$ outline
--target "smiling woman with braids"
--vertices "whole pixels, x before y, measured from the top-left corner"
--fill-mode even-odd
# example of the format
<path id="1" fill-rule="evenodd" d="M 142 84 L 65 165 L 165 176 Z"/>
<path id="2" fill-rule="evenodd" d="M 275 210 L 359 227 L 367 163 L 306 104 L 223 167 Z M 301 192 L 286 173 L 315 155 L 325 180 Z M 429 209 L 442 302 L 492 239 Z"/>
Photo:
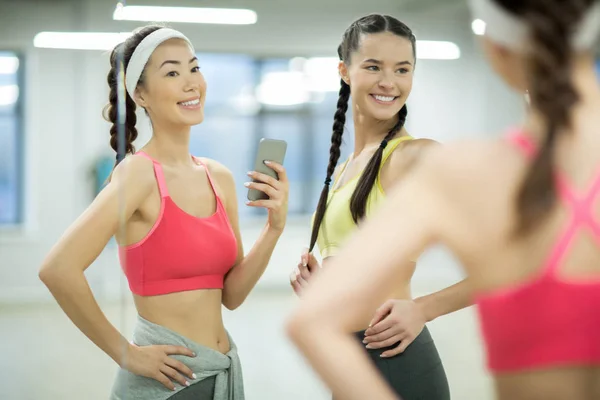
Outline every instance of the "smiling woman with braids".
<path id="1" fill-rule="evenodd" d="M 408 113 L 406 102 L 411 92 L 416 61 L 416 38 L 406 25 L 391 16 L 374 14 L 357 19 L 344 33 L 342 42 L 338 49 L 341 84 L 337 109 L 334 118 L 329 161 L 325 183 L 314 218 L 310 246 L 301 257 L 301 261 L 290 277 L 291 284 L 297 294 L 301 295 L 321 266 L 312 254 L 313 247 L 318 244 L 325 268 L 364 219 L 374 215 L 386 193 L 395 184 L 403 180 L 429 147 L 437 144 L 431 140 L 412 138 L 407 132 L 405 125 Z M 371 313 L 353 325 L 356 335 L 377 367 L 395 391 L 406 399 L 448 400 L 450 395 L 446 375 L 434 342 L 425 324 L 438 317 L 466 307 L 469 303 L 465 281 L 442 291 L 413 300 L 410 287 L 418 253 L 413 253 L 397 263 L 404 266 L 394 278 L 395 285 L 387 294 L 387 302 L 371 309 Z M 340 149 L 349 104 L 353 111 L 355 148 L 352 156 L 333 173 L 340 156 Z M 379 234 L 386 235 L 386 229 L 382 229 Z M 363 267 L 369 271 L 368 263 Z"/>
<path id="2" fill-rule="evenodd" d="M 119 157 L 110 182 L 63 236 L 43 262 L 39 275 L 73 323 L 121 367 L 112 391 L 112 400 L 214 399 L 219 400 L 243 400 L 244 394 L 241 367 L 235 344 L 224 327 L 221 312 L 223 305 L 232 311 L 242 304 L 263 273 L 285 225 L 287 211 L 288 185 L 285 170 L 280 164 L 266 163 L 278 173 L 279 181 L 258 173 L 249 174 L 255 181 L 248 186 L 268 193 L 269 199 L 248 204 L 268 209 L 268 220 L 262 234 L 248 254 L 244 254 L 239 229 L 235 185 L 230 171 L 216 161 L 189 155 L 190 127 L 203 121 L 206 84 L 190 41 L 178 31 L 151 25 L 139 30 L 112 51 L 108 82 L 110 91 L 107 117 L 112 123 L 110 144 L 116 151 L 120 146 L 117 126 L 119 59 L 123 60 L 126 92 L 124 132 L 126 159 Z M 99 254 L 113 235 L 117 237 L 122 268 L 128 280 L 138 314 L 132 342 L 128 342 L 105 317 L 95 300 L 83 273 Z M 150 117 L 153 132 L 152 137 L 142 150 L 136 152 L 132 143 L 137 138 L 135 108 L 140 105 Z"/>
<path id="3" fill-rule="evenodd" d="M 397 285 L 398 277 L 412 273 L 412 266 L 402 261 L 436 243 L 446 245 L 462 263 L 478 312 L 490 371 L 494 375 L 498 400 L 596 400 L 600 398 L 600 114 L 600 88 L 594 66 L 594 48 L 600 29 L 600 0 L 471 0 L 475 16 L 487 23 L 483 44 L 488 61 L 505 82 L 520 93 L 529 92 L 530 101 L 524 126 L 509 130 L 503 139 L 465 141 L 432 148 L 391 193 L 384 205 L 344 244 L 344 248 L 322 269 L 302 294 L 301 303 L 288 322 L 289 335 L 339 398 L 388 400 L 398 398 L 353 339 L 352 332 L 372 315 L 372 311 Z"/>

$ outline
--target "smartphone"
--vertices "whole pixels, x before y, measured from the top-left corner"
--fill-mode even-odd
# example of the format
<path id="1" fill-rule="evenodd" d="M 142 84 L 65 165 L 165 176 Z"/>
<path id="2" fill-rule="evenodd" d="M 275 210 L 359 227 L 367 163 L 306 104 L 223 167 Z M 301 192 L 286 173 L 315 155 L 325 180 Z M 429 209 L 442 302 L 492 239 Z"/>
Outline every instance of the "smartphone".
<path id="1" fill-rule="evenodd" d="M 282 165 L 283 163 L 287 147 L 287 143 L 283 140 L 270 139 L 266 138 L 262 138 L 259 143 L 253 170 L 270 176 L 276 179 L 278 179 L 277 173 L 266 165 L 263 161 L 272 161 Z M 268 195 L 261 191 L 254 189 L 249 189 L 247 196 L 248 200 L 252 201 L 269 199 Z"/>

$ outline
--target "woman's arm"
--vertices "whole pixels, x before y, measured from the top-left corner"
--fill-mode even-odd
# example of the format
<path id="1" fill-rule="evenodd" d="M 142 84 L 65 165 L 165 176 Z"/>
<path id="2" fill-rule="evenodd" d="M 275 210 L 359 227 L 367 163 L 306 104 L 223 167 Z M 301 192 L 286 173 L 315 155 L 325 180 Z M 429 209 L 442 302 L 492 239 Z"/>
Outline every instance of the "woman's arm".
<path id="1" fill-rule="evenodd" d="M 468 281 L 464 280 L 454 285 L 434 293 L 418 298 L 414 301 L 400 300 L 389 300 L 377 310 L 370 326 L 366 332 L 365 343 L 369 343 L 369 348 L 378 348 L 387 347 L 401 341 L 395 349 L 386 351 L 383 356 L 393 356 L 404 351 L 422 330 L 425 323 L 447 314 L 457 311 L 472 304 Z M 385 190 L 395 185 L 401 184 L 404 178 L 420 161 L 426 157 L 429 150 L 439 149 L 441 145 L 437 142 L 429 139 L 417 139 L 408 142 L 396 149 L 390 158 L 388 167 L 382 171 L 382 183 Z"/>
<path id="2" fill-rule="evenodd" d="M 252 177 L 266 183 L 262 184 L 253 183 L 251 187 L 261 190 L 265 188 L 270 196 L 270 200 L 259 200 L 248 205 L 267 208 L 269 212 L 269 219 L 261 234 L 248 254 L 244 255 L 244 251 L 239 226 L 239 221 L 235 183 L 231 172 L 221 164 L 211 161 L 220 185 L 225 195 L 227 213 L 238 244 L 238 256 L 235 264 L 225 278 L 223 293 L 223 305 L 231 310 L 235 309 L 243 303 L 266 269 L 275 247 L 283 231 L 286 217 L 289 186 L 284 168 L 276 163 L 270 165 L 277 172 L 279 177 L 278 181 L 260 174 Z"/>
<path id="3" fill-rule="evenodd" d="M 467 307 L 473 304 L 471 291 L 468 279 L 465 279 L 453 285 L 434 293 L 415 299 L 415 302 L 420 306 L 426 321 L 430 322 L 441 316 L 449 314 Z"/>
<path id="4" fill-rule="evenodd" d="M 419 305 L 424 315 L 426 321 L 432 321 L 439 317 L 459 310 L 472 305 L 471 294 L 469 288 L 469 281 L 466 279 L 449 287 L 434 293 L 415 299 L 415 303 Z M 410 143 L 406 146 L 410 153 L 409 162 L 412 168 L 422 159 L 427 156 L 428 150 L 433 150 L 442 146 L 439 142 L 429 139 L 418 139 Z M 391 162 L 395 162 L 393 156 Z M 398 181 L 402 177 L 396 177 Z"/>
<path id="5" fill-rule="evenodd" d="M 60 306 L 77 327 L 91 340 L 117 363 L 122 366 L 130 346 L 126 340 L 106 318 L 96 301 L 85 277 L 84 272 L 103 250 L 109 240 L 117 231 L 122 223 L 128 220 L 150 193 L 155 183 L 152 162 L 140 156 L 131 156 L 118 165 L 113 174 L 111 182 L 102 190 L 91 204 L 67 230 L 45 258 L 39 272 L 39 277 L 48 288 Z"/>
<path id="6" fill-rule="evenodd" d="M 436 185 L 436 173 L 425 163 L 420 163 L 411 173 L 405 177 L 402 184 L 390 193 L 389 199 L 372 218 L 367 220 L 358 232 L 352 236 L 343 249 L 315 278 L 313 283 L 306 290 L 298 308 L 287 321 L 287 328 L 290 336 L 316 370 L 338 397 L 346 399 L 362 399 L 366 398 L 393 399 L 394 395 L 370 363 L 366 354 L 351 333 L 361 328 L 360 323 L 371 316 L 395 286 L 394 278 L 400 266 L 409 264 L 397 262 L 420 252 L 439 239 L 439 225 L 445 209 L 444 197 Z"/>

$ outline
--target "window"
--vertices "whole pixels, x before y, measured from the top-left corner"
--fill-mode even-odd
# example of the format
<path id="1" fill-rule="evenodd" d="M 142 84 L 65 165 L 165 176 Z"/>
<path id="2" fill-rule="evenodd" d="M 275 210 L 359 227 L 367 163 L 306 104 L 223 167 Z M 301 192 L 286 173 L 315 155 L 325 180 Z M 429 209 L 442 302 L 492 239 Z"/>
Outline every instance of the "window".
<path id="1" fill-rule="evenodd" d="M 305 214 L 313 212 L 322 188 L 328 157 L 332 123 L 336 105 L 339 78 L 337 74 L 337 59 L 325 65 L 333 79 L 324 90 L 315 89 L 302 69 L 307 60 L 299 58 L 287 59 L 278 58 L 256 59 L 246 55 L 230 54 L 212 54 L 198 53 L 198 57 L 201 70 L 207 82 L 207 93 L 204 122 L 192 128 L 191 151 L 195 154 L 212 158 L 228 167 L 232 172 L 236 181 L 239 201 L 239 212 L 242 217 L 262 214 L 266 211 L 245 206 L 247 191 L 242 184 L 248 180 L 246 172 L 252 168 L 258 144 L 261 138 L 284 139 L 288 145 L 284 164 L 288 173 L 290 184 L 289 214 Z M 329 76 L 319 71 L 319 80 Z M 349 135 L 345 135 L 345 143 L 352 139 Z M 317 59 L 321 64 L 327 59 Z M 347 126 L 351 124 L 350 115 Z"/>
<path id="2" fill-rule="evenodd" d="M 190 147 L 192 154 L 210 158 L 222 163 L 231 170 L 237 185 L 238 199 L 238 208 L 240 217 L 251 214 L 251 210 L 244 204 L 246 195 L 242 184 L 248 180 L 247 174 L 253 163 L 253 152 L 257 135 L 257 120 L 255 114 L 255 108 L 252 101 L 252 94 L 254 89 L 256 64 L 254 59 L 246 55 L 226 54 L 198 54 L 200 69 L 207 83 L 207 95 L 205 105 L 205 117 L 202 123 L 192 128 Z"/>
<path id="3" fill-rule="evenodd" d="M 12 225 L 22 222 L 23 213 L 22 206 L 22 154 L 23 133 L 22 124 L 22 60 L 16 53 L 0 51 L 0 225 Z"/>

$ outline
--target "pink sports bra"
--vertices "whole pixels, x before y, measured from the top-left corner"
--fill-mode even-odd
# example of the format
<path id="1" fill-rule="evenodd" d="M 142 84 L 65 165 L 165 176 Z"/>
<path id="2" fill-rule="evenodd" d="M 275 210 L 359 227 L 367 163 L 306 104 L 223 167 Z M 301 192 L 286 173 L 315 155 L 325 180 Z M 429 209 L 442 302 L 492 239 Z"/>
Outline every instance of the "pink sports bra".
<path id="1" fill-rule="evenodd" d="M 168 192 L 161 165 L 144 152 L 135 153 L 152 160 L 161 198 L 160 213 L 153 227 L 141 241 L 128 246 L 121 246 L 119 250 L 120 261 L 132 292 L 141 296 L 151 296 L 183 291 L 202 289 L 222 289 L 225 275 L 235 263 L 237 255 L 237 242 L 224 207 L 216 191 L 208 169 L 199 159 L 193 157 L 196 162 L 204 168 L 216 199 L 216 210 L 213 215 L 205 218 L 197 218 L 186 213 L 175 204 Z"/>
<path id="2" fill-rule="evenodd" d="M 579 365 L 600 365 L 600 276 L 594 280 L 566 280 L 558 276 L 558 271 L 575 235 L 592 235 L 596 245 L 600 246 L 600 223 L 593 213 L 593 206 L 600 192 L 600 174 L 594 178 L 587 192 L 577 193 L 561 173 L 557 173 L 556 178 L 558 197 L 572 212 L 566 228 L 560 232 L 538 275 L 531 280 L 513 287 L 479 295 L 476 301 L 482 333 L 487 351 L 488 369 L 497 373 L 533 369 Z M 528 158 L 532 158 L 537 150 L 533 142 L 520 131 L 513 131 L 509 137 L 510 142 Z"/>

